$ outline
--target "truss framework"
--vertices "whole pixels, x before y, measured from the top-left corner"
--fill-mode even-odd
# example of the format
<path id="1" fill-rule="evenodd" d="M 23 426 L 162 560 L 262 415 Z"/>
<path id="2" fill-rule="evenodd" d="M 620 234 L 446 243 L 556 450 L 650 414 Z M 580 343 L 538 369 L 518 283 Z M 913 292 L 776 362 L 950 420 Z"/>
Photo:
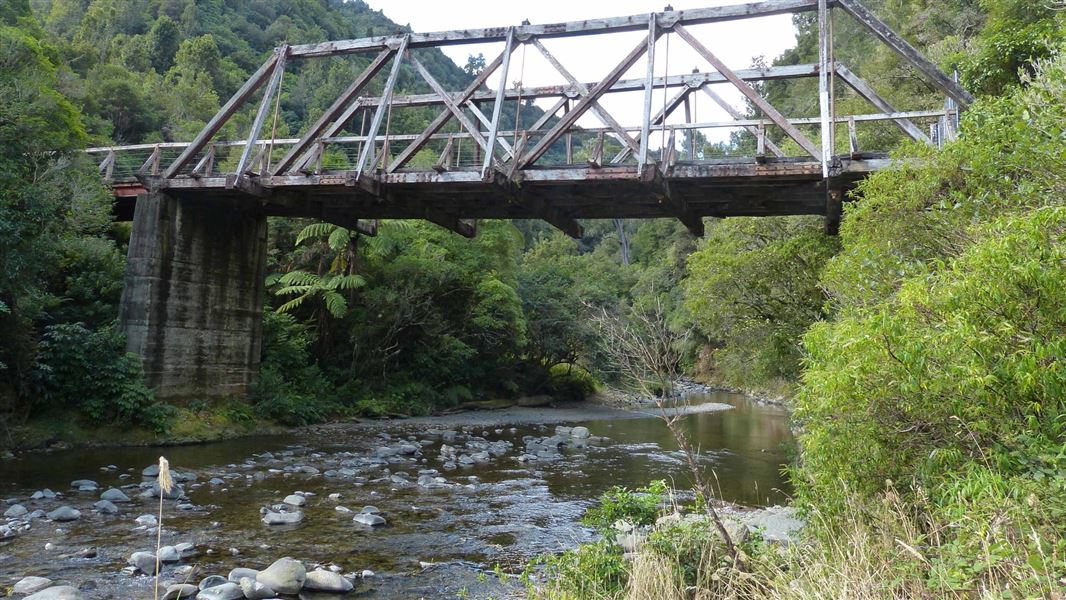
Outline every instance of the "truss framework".
<path id="1" fill-rule="evenodd" d="M 841 191 L 830 180 L 843 169 L 834 153 L 836 125 L 847 124 L 850 160 L 861 159 L 856 133 L 857 122 L 888 121 L 914 140 L 935 143 L 914 120 L 933 120 L 938 139 L 953 135 L 954 107 L 966 107 L 974 98 L 856 0 L 765 0 L 743 4 L 564 23 L 393 35 L 313 44 L 281 45 L 187 144 L 163 144 L 89 149 L 102 155 L 100 173 L 113 180 L 120 154 L 148 150 L 152 153 L 135 173 L 145 184 L 156 189 L 205 190 L 218 188 L 266 197 L 288 188 L 320 185 L 324 177 L 386 201 L 389 185 L 446 185 L 457 182 L 480 182 L 498 187 L 504 195 L 569 234 L 579 236 L 582 229 L 563 202 L 537 191 L 529 182 L 620 179 L 634 182 L 695 234 L 703 233 L 702 218 L 678 190 L 678 140 L 684 135 L 684 164 L 699 163 L 694 133 L 716 127 L 739 128 L 755 137 L 754 165 L 765 165 L 769 161 L 801 160 L 818 166 L 826 193 L 826 215 Z M 689 27 L 711 23 L 806 11 L 819 13 L 821 59 L 815 64 L 732 70 Z M 837 7 L 902 56 L 950 103 L 942 110 L 900 112 L 858 75 L 833 59 L 830 12 Z M 372 52 L 373 58 L 317 120 L 293 140 L 261 136 L 272 108 L 276 113 L 286 66 L 294 62 L 354 54 Z M 543 39 L 601 35 L 625 31 L 646 32 L 599 81 L 582 82 L 545 46 Z M 415 54 L 416 49 L 500 41 L 504 48 L 463 90 L 447 90 Z M 818 77 L 819 116 L 790 119 L 773 107 L 752 84 L 760 81 Z M 681 39 L 712 67 L 710 72 L 655 73 L 656 43 L 667 34 Z M 536 50 L 565 81 L 559 85 L 531 87 L 508 83 L 515 51 L 522 46 Z M 501 122 L 505 102 L 551 100 L 552 104 L 533 125 L 521 128 L 517 120 L 513 131 Z M 644 92 L 641 122 L 628 125 L 604 108 L 603 97 L 621 92 Z M 262 89 L 262 96 L 245 141 L 213 141 L 214 136 Z M 838 78 L 880 112 L 861 115 L 837 116 L 832 92 L 833 78 Z M 417 106 L 440 106 L 440 113 L 421 131 L 391 131 L 392 111 Z M 468 236 L 474 234 L 477 224 L 457 213 L 427 204 L 423 217 Z M 731 115 L 731 122 L 695 122 L 690 107 L 697 94 L 709 98 Z M 409 64 L 432 93 L 396 94 L 402 64 Z M 726 83 L 745 96 L 755 117 L 740 113 L 711 88 Z M 354 149 L 355 160 L 338 171 L 328 167 L 329 152 L 338 148 Z M 233 171 L 216 173 L 216 154 L 226 148 L 240 149 Z M 442 144 L 443 150 L 431 169 L 410 166 L 418 154 Z M 652 129 L 660 129 L 671 140 L 655 154 L 650 141 Z M 574 137 L 586 146 L 587 166 L 574 165 Z M 642 59 L 647 66 L 644 78 L 622 79 Z M 577 126 L 587 114 L 602 122 L 601 128 Z M 341 135 L 362 114 L 358 135 Z M 667 124 L 668 119 L 684 106 L 684 123 Z M 366 93 L 384 75 L 379 96 Z M 374 232 L 377 225 L 355 223 L 361 231 Z M 663 105 L 656 107 L 652 92 L 663 92 Z M 177 156 L 164 164 L 163 153 L 175 149 Z M 495 74 L 500 82 L 491 90 L 486 85 Z M 473 160 L 460 164 L 473 151 Z M 452 122 L 454 131 L 443 131 Z"/>

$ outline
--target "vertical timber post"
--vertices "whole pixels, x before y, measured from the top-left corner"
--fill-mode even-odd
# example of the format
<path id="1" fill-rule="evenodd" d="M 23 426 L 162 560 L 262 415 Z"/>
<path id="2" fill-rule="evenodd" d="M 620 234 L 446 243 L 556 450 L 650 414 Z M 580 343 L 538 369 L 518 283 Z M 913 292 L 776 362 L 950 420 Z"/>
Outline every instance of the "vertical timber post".
<path id="1" fill-rule="evenodd" d="M 647 73 L 645 82 L 640 147 L 638 158 L 638 173 L 642 174 L 648 159 L 650 139 L 650 131 L 651 111 L 654 86 L 655 48 L 657 40 L 657 30 L 656 13 L 650 13 L 648 19 Z"/>
<path id="2" fill-rule="evenodd" d="M 828 180 L 829 174 L 829 167 L 833 153 L 830 117 L 831 110 L 830 101 L 829 80 L 831 67 L 830 62 L 830 53 L 828 0 L 818 0 L 819 32 L 819 98 L 821 129 L 821 158 L 823 178 Z"/>

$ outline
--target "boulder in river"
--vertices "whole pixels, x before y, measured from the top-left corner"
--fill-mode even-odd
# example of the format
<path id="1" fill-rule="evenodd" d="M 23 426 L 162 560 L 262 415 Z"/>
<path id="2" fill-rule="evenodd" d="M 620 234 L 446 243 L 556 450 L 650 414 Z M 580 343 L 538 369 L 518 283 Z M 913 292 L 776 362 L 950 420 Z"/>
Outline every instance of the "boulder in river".
<path id="1" fill-rule="evenodd" d="M 139 551 L 131 554 L 128 560 L 128 564 L 134 566 L 143 573 L 149 575 L 154 575 L 156 572 L 156 558 L 155 554 L 149 552 Z"/>
<path id="2" fill-rule="evenodd" d="M 46 514 L 47 518 L 53 521 L 60 522 L 74 521 L 80 518 L 81 512 L 69 506 L 62 506 Z"/>
<path id="3" fill-rule="evenodd" d="M 102 514 L 118 514 L 118 509 L 116 505 L 110 501 L 106 500 L 100 500 L 93 504 L 93 509 Z"/>
<path id="4" fill-rule="evenodd" d="M 263 600 L 276 597 L 276 594 L 272 589 L 264 584 L 257 581 L 251 577 L 244 577 L 239 580 L 239 585 L 244 597 L 249 600 Z"/>
<path id="5" fill-rule="evenodd" d="M 579 439 L 586 439 L 590 437 L 590 432 L 588 428 L 583 426 L 578 426 L 571 429 L 570 434 L 571 437 Z"/>
<path id="6" fill-rule="evenodd" d="M 178 550 L 174 546 L 168 545 L 166 546 L 162 546 L 158 551 L 159 561 L 166 563 L 180 562 L 181 556 Z"/>
<path id="7" fill-rule="evenodd" d="M 121 503 L 130 502 L 130 498 L 120 489 L 112 487 L 102 493 L 99 499 L 117 503 Z"/>
<path id="8" fill-rule="evenodd" d="M 22 600 L 82 600 L 84 597 L 77 589 L 71 586 L 52 586 L 26 597 Z"/>
<path id="9" fill-rule="evenodd" d="M 301 522 L 303 518 L 303 513 L 299 511 L 287 512 L 278 512 L 267 510 L 261 520 L 268 525 L 278 525 L 295 524 Z"/>
<path id="10" fill-rule="evenodd" d="M 14 504 L 5 511 L 3 516 L 7 518 L 18 518 L 23 516 L 27 514 L 28 510 L 24 506 L 20 504 Z"/>
<path id="11" fill-rule="evenodd" d="M 242 579 L 247 578 L 255 579 L 259 572 L 259 570 L 241 567 L 231 569 L 227 577 L 228 581 L 239 583 Z"/>
<path id="12" fill-rule="evenodd" d="M 353 519 L 354 522 L 360 523 L 371 527 L 382 526 L 386 524 L 386 520 L 382 517 L 376 514 L 362 513 L 358 513 Z"/>
<path id="13" fill-rule="evenodd" d="M 71 483 L 71 487 L 75 488 L 79 491 L 96 491 L 99 487 L 98 483 L 93 480 L 83 479 L 85 480 L 76 480 Z"/>
<path id="14" fill-rule="evenodd" d="M 354 585 L 349 580 L 339 574 L 329 571 L 319 569 L 307 573 L 303 590 L 326 592 L 344 594 L 354 590 Z"/>
<path id="15" fill-rule="evenodd" d="M 166 593 L 162 596 L 162 600 L 181 600 L 194 598 L 200 590 L 197 586 L 189 584 L 173 584 L 166 589 Z"/>
<path id="16" fill-rule="evenodd" d="M 291 494 L 284 498 L 283 503 L 298 507 L 304 506 L 306 504 L 306 500 L 304 496 L 296 494 Z"/>
<path id="17" fill-rule="evenodd" d="M 237 583 L 227 582 L 220 585 L 211 587 L 200 591 L 196 597 L 197 600 L 237 600 L 245 598 L 245 594 Z"/>
<path id="18" fill-rule="evenodd" d="M 44 577 L 28 576 L 16 583 L 12 589 L 15 594 L 32 594 L 45 589 L 52 585 L 52 580 Z"/>
<path id="19" fill-rule="evenodd" d="M 218 575 L 210 575 L 199 582 L 198 587 L 199 590 L 205 590 L 211 587 L 222 585 L 228 581 L 226 578 Z"/>
<path id="20" fill-rule="evenodd" d="M 277 560 L 266 569 L 258 573 L 256 580 L 279 594 L 288 594 L 293 595 L 298 594 L 302 588 L 306 578 L 306 569 L 301 562 L 286 557 Z"/>

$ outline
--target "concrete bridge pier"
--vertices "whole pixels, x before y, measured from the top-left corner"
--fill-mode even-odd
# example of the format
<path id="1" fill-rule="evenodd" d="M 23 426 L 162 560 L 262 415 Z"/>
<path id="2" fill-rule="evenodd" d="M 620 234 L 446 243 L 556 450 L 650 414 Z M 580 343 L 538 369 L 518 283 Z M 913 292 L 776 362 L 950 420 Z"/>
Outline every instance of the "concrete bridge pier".
<path id="1" fill-rule="evenodd" d="M 120 325 L 127 336 L 127 349 L 141 357 L 148 385 L 154 389 L 158 398 L 179 403 L 197 399 L 215 399 L 246 394 L 259 369 L 267 228 L 266 218 L 251 199 L 186 198 L 153 190 L 137 197 L 120 310 Z"/>

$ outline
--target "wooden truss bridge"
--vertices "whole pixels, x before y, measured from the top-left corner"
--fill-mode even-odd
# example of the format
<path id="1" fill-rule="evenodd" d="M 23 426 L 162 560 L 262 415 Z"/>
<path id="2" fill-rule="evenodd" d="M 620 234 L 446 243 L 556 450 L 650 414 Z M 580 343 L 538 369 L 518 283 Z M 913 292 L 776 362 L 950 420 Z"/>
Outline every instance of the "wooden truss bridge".
<path id="1" fill-rule="evenodd" d="M 374 235 L 378 219 L 423 218 L 466 236 L 475 235 L 477 219 L 540 218 L 572 236 L 581 237 L 580 218 L 678 218 L 693 234 L 702 235 L 704 216 L 823 214 L 831 233 L 839 221 L 844 190 L 890 162 L 877 148 L 858 148 L 857 128 L 881 121 L 924 143 L 936 144 L 954 135 L 957 111 L 974 99 L 856 0 L 766 0 L 744 4 L 561 23 L 395 35 L 278 47 L 191 141 L 89 149 L 118 199 L 119 216 L 134 219 L 120 317 L 130 350 L 141 356 L 148 381 L 159 397 L 175 400 L 243 395 L 258 372 L 268 216 L 308 216 Z M 818 13 L 820 41 L 819 63 L 733 70 L 697 34 L 700 25 L 807 11 Z M 899 111 L 860 77 L 833 59 L 830 10 L 846 12 L 910 63 L 947 102 L 929 110 Z M 351 59 L 362 54 L 364 67 L 315 122 L 295 136 L 281 139 L 276 134 L 283 75 L 303 61 Z M 424 65 L 425 50 L 451 45 L 500 44 L 503 50 L 461 89 L 448 90 Z M 618 62 L 597 81 L 580 82 L 548 47 L 560 38 L 590 37 L 592 50 L 601 53 L 627 31 Z M 818 115 L 786 117 L 752 87 L 760 81 L 817 78 Z M 689 45 L 708 67 L 704 72 L 657 72 L 655 55 L 664 37 Z M 527 87 L 515 82 L 517 49 L 540 54 L 559 74 L 559 84 Z M 725 127 L 742 133 L 750 155 L 706 157 L 700 137 Z M 874 113 L 841 115 L 836 109 L 837 78 L 870 103 Z M 695 97 L 722 106 L 730 120 L 701 122 L 693 112 Z M 605 108 L 612 95 L 642 94 L 642 110 L 613 114 Z M 751 114 L 742 114 L 715 91 L 717 85 L 735 87 L 750 104 Z M 438 107 L 436 117 L 416 131 L 400 124 L 426 121 L 401 117 L 416 107 Z M 544 111 L 526 123 L 504 110 L 535 102 Z M 239 124 L 247 127 L 244 139 L 229 141 L 215 138 Z M 397 86 L 402 74 L 414 71 L 422 82 Z M 848 136 L 835 153 L 837 129 Z"/>
<path id="2" fill-rule="evenodd" d="M 539 218 L 574 236 L 580 236 L 579 218 L 677 217 L 695 234 L 702 232 L 702 216 L 820 214 L 833 226 L 839 215 L 839 191 L 886 164 L 883 153 L 857 146 L 856 129 L 869 122 L 890 121 L 911 138 L 931 144 L 953 135 L 957 107 L 969 104 L 973 98 L 856 0 L 766 0 L 754 3 L 563 23 L 409 34 L 278 47 L 191 142 L 89 149 L 120 197 L 131 197 L 147 189 L 206 199 L 250 195 L 259 199 L 266 214 L 314 217 L 373 233 L 376 218 L 426 218 L 470 237 L 476 218 Z M 727 67 L 690 26 L 804 11 L 818 11 L 821 35 L 820 63 L 737 70 Z M 833 60 L 828 14 L 837 6 L 908 60 L 948 101 L 942 109 L 900 112 L 846 66 Z M 298 137 L 277 140 L 263 134 L 276 123 L 279 91 L 286 68 L 294 63 L 369 52 L 374 58 L 324 113 Z M 647 32 L 599 82 L 579 82 L 545 44 L 546 40 L 580 36 L 600 38 L 624 31 Z M 417 57 L 417 49 L 488 42 L 501 43 L 502 51 L 462 90 L 446 90 Z M 758 94 L 752 82 L 794 78 L 818 78 L 820 115 L 788 119 Z M 713 68 L 709 72 L 655 73 L 656 43 L 671 35 L 689 45 Z M 742 129 L 755 139 L 750 157 L 701 157 L 696 135 L 718 128 Z M 537 51 L 559 72 L 560 84 L 533 88 L 510 83 L 516 71 L 514 53 L 521 45 Z M 221 128 L 265 87 L 246 140 L 214 141 Z M 626 123 L 602 107 L 605 96 L 628 92 L 643 93 L 643 110 L 638 122 Z M 866 99 L 877 113 L 838 115 L 831 91 L 835 77 Z M 501 120 L 504 103 L 540 100 L 552 103 L 535 122 L 513 127 Z M 399 131 L 393 112 L 423 106 L 440 106 L 440 113 L 421 131 Z M 734 117 L 728 121 L 693 122 L 690 104 L 693 94 L 708 97 Z M 396 83 L 404 62 L 412 66 L 431 93 L 398 95 Z M 745 117 L 713 90 L 717 83 L 738 89 L 760 115 Z M 837 125 L 848 126 L 850 151 L 835 155 Z M 643 61 L 647 65 L 645 77 L 623 80 L 625 74 Z M 595 115 L 601 126 L 577 126 L 585 114 Z M 683 106 L 686 122 L 667 124 L 667 119 Z M 384 79 L 380 96 L 365 95 L 373 82 Z M 648 147 L 661 131 L 662 149 Z M 791 155 L 772 139 L 790 141 Z M 490 90 L 486 83 L 497 72 L 499 84 Z M 430 151 L 436 161 L 412 161 Z M 914 122 L 932 122 L 932 134 Z M 575 141 L 584 156 L 575 161 Z"/>

